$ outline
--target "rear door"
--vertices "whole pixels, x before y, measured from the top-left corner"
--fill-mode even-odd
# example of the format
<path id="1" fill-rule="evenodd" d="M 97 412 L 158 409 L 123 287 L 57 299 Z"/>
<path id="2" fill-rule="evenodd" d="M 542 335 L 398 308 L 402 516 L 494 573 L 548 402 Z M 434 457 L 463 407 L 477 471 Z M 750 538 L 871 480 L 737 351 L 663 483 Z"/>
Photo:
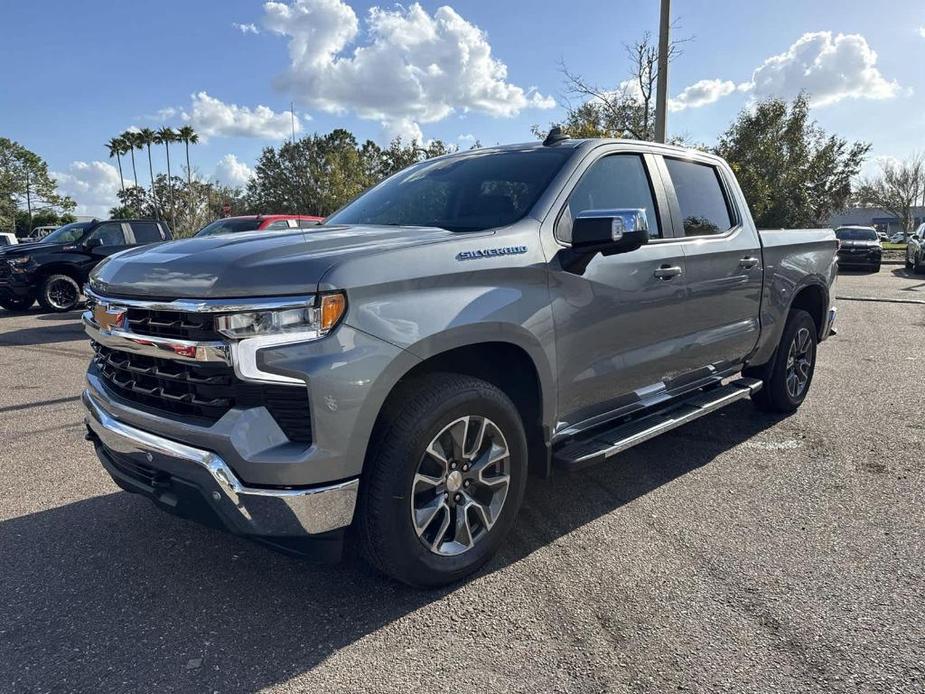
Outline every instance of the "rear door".
<path id="1" fill-rule="evenodd" d="M 595 209 L 640 208 L 646 210 L 651 242 L 631 252 L 609 256 L 595 255 L 585 268 L 567 269 L 557 261 L 561 252 L 550 261 L 550 286 L 555 324 L 560 416 L 562 429 L 612 415 L 614 411 L 638 405 L 665 391 L 665 382 L 676 374 L 678 349 L 683 348 L 684 320 L 684 254 L 680 245 L 671 242 L 672 228 L 663 189 L 651 155 L 600 148 L 604 151 L 594 157 L 570 192 L 566 203 L 558 212 L 554 235 L 561 245 L 570 243 L 571 221 L 581 211 Z"/>
<path id="2" fill-rule="evenodd" d="M 99 224 L 83 241 L 84 245 L 89 241 L 99 241 L 99 245 L 89 248 L 85 255 L 81 256 L 81 269 L 84 281 L 91 270 L 103 259 L 127 247 L 129 237 L 129 224 L 116 221 L 109 221 Z"/>
<path id="3" fill-rule="evenodd" d="M 756 345 L 760 331 L 759 316 L 763 274 L 761 246 L 755 227 L 735 199 L 731 174 L 711 158 L 678 158 L 665 155 L 660 161 L 677 237 L 685 256 L 687 284 L 684 319 L 688 344 L 681 367 L 692 377 L 709 374 L 729 368 L 744 359 Z"/>

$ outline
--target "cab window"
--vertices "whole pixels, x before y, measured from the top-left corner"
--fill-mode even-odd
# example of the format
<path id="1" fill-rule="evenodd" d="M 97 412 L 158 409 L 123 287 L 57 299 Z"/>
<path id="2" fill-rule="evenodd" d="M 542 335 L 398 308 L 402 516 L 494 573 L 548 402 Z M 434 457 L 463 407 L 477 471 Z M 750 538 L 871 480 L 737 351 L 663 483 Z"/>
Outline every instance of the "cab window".
<path id="1" fill-rule="evenodd" d="M 102 246 L 115 246 L 126 245 L 125 237 L 121 223 L 104 223 L 99 226 L 89 235 L 87 240 L 92 240 L 99 239 Z"/>
<path id="2" fill-rule="evenodd" d="M 131 222 L 131 228 L 137 244 L 147 244 L 157 242 L 164 239 L 158 225 L 156 222 Z"/>
<path id="3" fill-rule="evenodd" d="M 722 234 L 731 229 L 733 225 L 733 217 L 717 170 L 714 166 L 678 159 L 664 158 L 678 200 L 685 237 Z"/>
<path id="4" fill-rule="evenodd" d="M 557 226 L 556 237 L 565 242 L 570 242 L 572 221 L 579 213 L 588 210 L 631 209 L 645 209 L 650 238 L 658 238 L 662 236 L 653 190 L 642 155 L 614 154 L 599 159 L 584 173 L 570 196 L 569 201 Z"/>
<path id="5" fill-rule="evenodd" d="M 290 228 L 288 220 L 278 220 L 269 224 L 265 229 L 268 230 L 281 230 Z"/>

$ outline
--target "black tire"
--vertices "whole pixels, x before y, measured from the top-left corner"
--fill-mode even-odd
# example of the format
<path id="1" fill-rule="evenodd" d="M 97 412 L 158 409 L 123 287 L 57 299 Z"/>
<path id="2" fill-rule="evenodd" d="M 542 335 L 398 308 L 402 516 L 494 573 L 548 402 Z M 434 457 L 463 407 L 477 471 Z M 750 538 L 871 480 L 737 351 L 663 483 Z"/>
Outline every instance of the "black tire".
<path id="1" fill-rule="evenodd" d="M 908 271 L 912 271 L 914 267 L 913 263 L 909 259 L 908 255 L 907 254 L 905 261 L 905 269 Z"/>
<path id="2" fill-rule="evenodd" d="M 39 303 L 46 312 L 64 313 L 72 310 L 79 304 L 81 291 L 77 282 L 70 276 L 63 274 L 54 274 L 48 276 L 42 281 L 38 296 Z"/>
<path id="3" fill-rule="evenodd" d="M 921 274 L 923 271 L 923 267 L 921 263 L 918 255 L 914 256 L 912 271 L 915 274 Z"/>
<path id="4" fill-rule="evenodd" d="M 881 264 L 879 263 L 877 264 L 873 265 L 872 264 L 871 269 L 874 273 L 878 273 L 879 272 L 881 268 Z"/>
<path id="5" fill-rule="evenodd" d="M 11 312 L 24 312 L 31 308 L 35 301 L 34 297 L 4 297 L 0 299 L 0 306 Z"/>
<path id="6" fill-rule="evenodd" d="M 756 406 L 763 411 L 782 413 L 793 413 L 799 408 L 809 391 L 814 373 L 818 335 L 816 325 L 809 313 L 799 309 L 793 309 L 788 316 L 773 363 L 761 372 L 752 372 L 753 376 L 761 373 L 763 387 L 752 398 Z M 797 370 L 791 371 L 789 363 L 792 350 L 800 351 L 800 344 L 796 343 L 799 335 L 801 341 L 805 336 L 808 340 L 808 367 L 805 374 L 805 381 L 794 395 L 793 388 L 788 388 L 788 378 L 792 379 Z M 796 378 L 799 386 L 800 375 Z"/>
<path id="7" fill-rule="evenodd" d="M 527 473 L 527 444 L 523 425 L 516 407 L 500 389 L 482 380 L 462 375 L 438 373 L 411 382 L 386 406 L 379 433 L 373 437 L 364 472 L 356 526 L 361 551 L 368 561 L 383 573 L 412 586 L 435 587 L 455 582 L 475 572 L 493 556 L 512 527 L 523 499 Z M 450 508 L 450 478 L 444 475 L 444 487 L 424 485 L 422 493 L 415 480 L 425 464 L 437 464 L 439 459 L 426 456 L 425 450 L 436 442 L 439 435 L 469 416 L 475 421 L 489 421 L 501 435 L 492 434 L 488 450 L 494 456 L 496 441 L 503 442 L 509 454 L 503 461 L 508 479 L 500 507 L 491 525 L 484 524 L 469 532 L 470 547 L 455 555 L 443 555 L 425 545 L 428 540 L 427 531 L 446 522 L 452 524 L 456 541 L 456 518 L 463 504 Z M 412 516 L 417 503 L 445 505 L 422 525 L 426 529 L 419 534 Z M 473 498 L 480 493 L 480 482 L 471 480 L 470 491 L 463 494 L 453 493 L 453 497 Z M 436 547 L 444 536 L 440 535 L 430 543 Z M 438 464 L 449 472 L 450 462 Z M 467 529 L 470 507 L 466 504 Z M 474 471 L 476 464 L 473 457 L 469 462 Z"/>

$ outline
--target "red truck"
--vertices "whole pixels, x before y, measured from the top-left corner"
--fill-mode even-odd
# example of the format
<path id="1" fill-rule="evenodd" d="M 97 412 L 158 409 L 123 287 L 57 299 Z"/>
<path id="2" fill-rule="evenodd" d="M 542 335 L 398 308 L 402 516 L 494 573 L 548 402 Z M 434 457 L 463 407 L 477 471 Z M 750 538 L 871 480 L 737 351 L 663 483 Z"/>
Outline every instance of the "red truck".
<path id="1" fill-rule="evenodd" d="M 199 230 L 194 236 L 203 237 L 219 234 L 261 230 L 266 230 L 270 231 L 313 227 L 323 221 L 323 217 L 304 215 L 292 215 L 279 214 L 275 215 L 255 215 L 228 217 L 217 220 Z"/>

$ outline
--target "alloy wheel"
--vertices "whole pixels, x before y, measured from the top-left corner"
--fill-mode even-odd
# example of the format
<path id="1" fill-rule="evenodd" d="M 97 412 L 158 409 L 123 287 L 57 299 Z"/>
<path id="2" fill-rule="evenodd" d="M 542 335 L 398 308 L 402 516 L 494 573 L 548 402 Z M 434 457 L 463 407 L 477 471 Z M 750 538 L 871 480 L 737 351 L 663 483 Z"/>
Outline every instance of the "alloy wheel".
<path id="1" fill-rule="evenodd" d="M 510 487 L 510 451 L 501 429 L 488 418 L 480 416 L 464 416 L 448 424 L 432 439 L 419 463 L 412 482 L 411 505 L 412 524 L 419 539 L 431 552 L 443 556 L 455 556 L 467 551 L 486 536 L 499 517 Z"/>
<path id="2" fill-rule="evenodd" d="M 793 400 L 798 400 L 806 390 L 811 372 L 813 356 L 813 347 L 809 328 L 799 328 L 792 341 L 788 353 L 786 368 L 786 386 L 788 393 Z"/>
<path id="3" fill-rule="evenodd" d="M 55 309 L 62 310 L 68 309 L 72 307 L 77 303 L 78 297 L 78 292 L 72 282 L 64 279 L 57 279 L 50 284 L 47 290 L 47 298 L 49 302 Z"/>

